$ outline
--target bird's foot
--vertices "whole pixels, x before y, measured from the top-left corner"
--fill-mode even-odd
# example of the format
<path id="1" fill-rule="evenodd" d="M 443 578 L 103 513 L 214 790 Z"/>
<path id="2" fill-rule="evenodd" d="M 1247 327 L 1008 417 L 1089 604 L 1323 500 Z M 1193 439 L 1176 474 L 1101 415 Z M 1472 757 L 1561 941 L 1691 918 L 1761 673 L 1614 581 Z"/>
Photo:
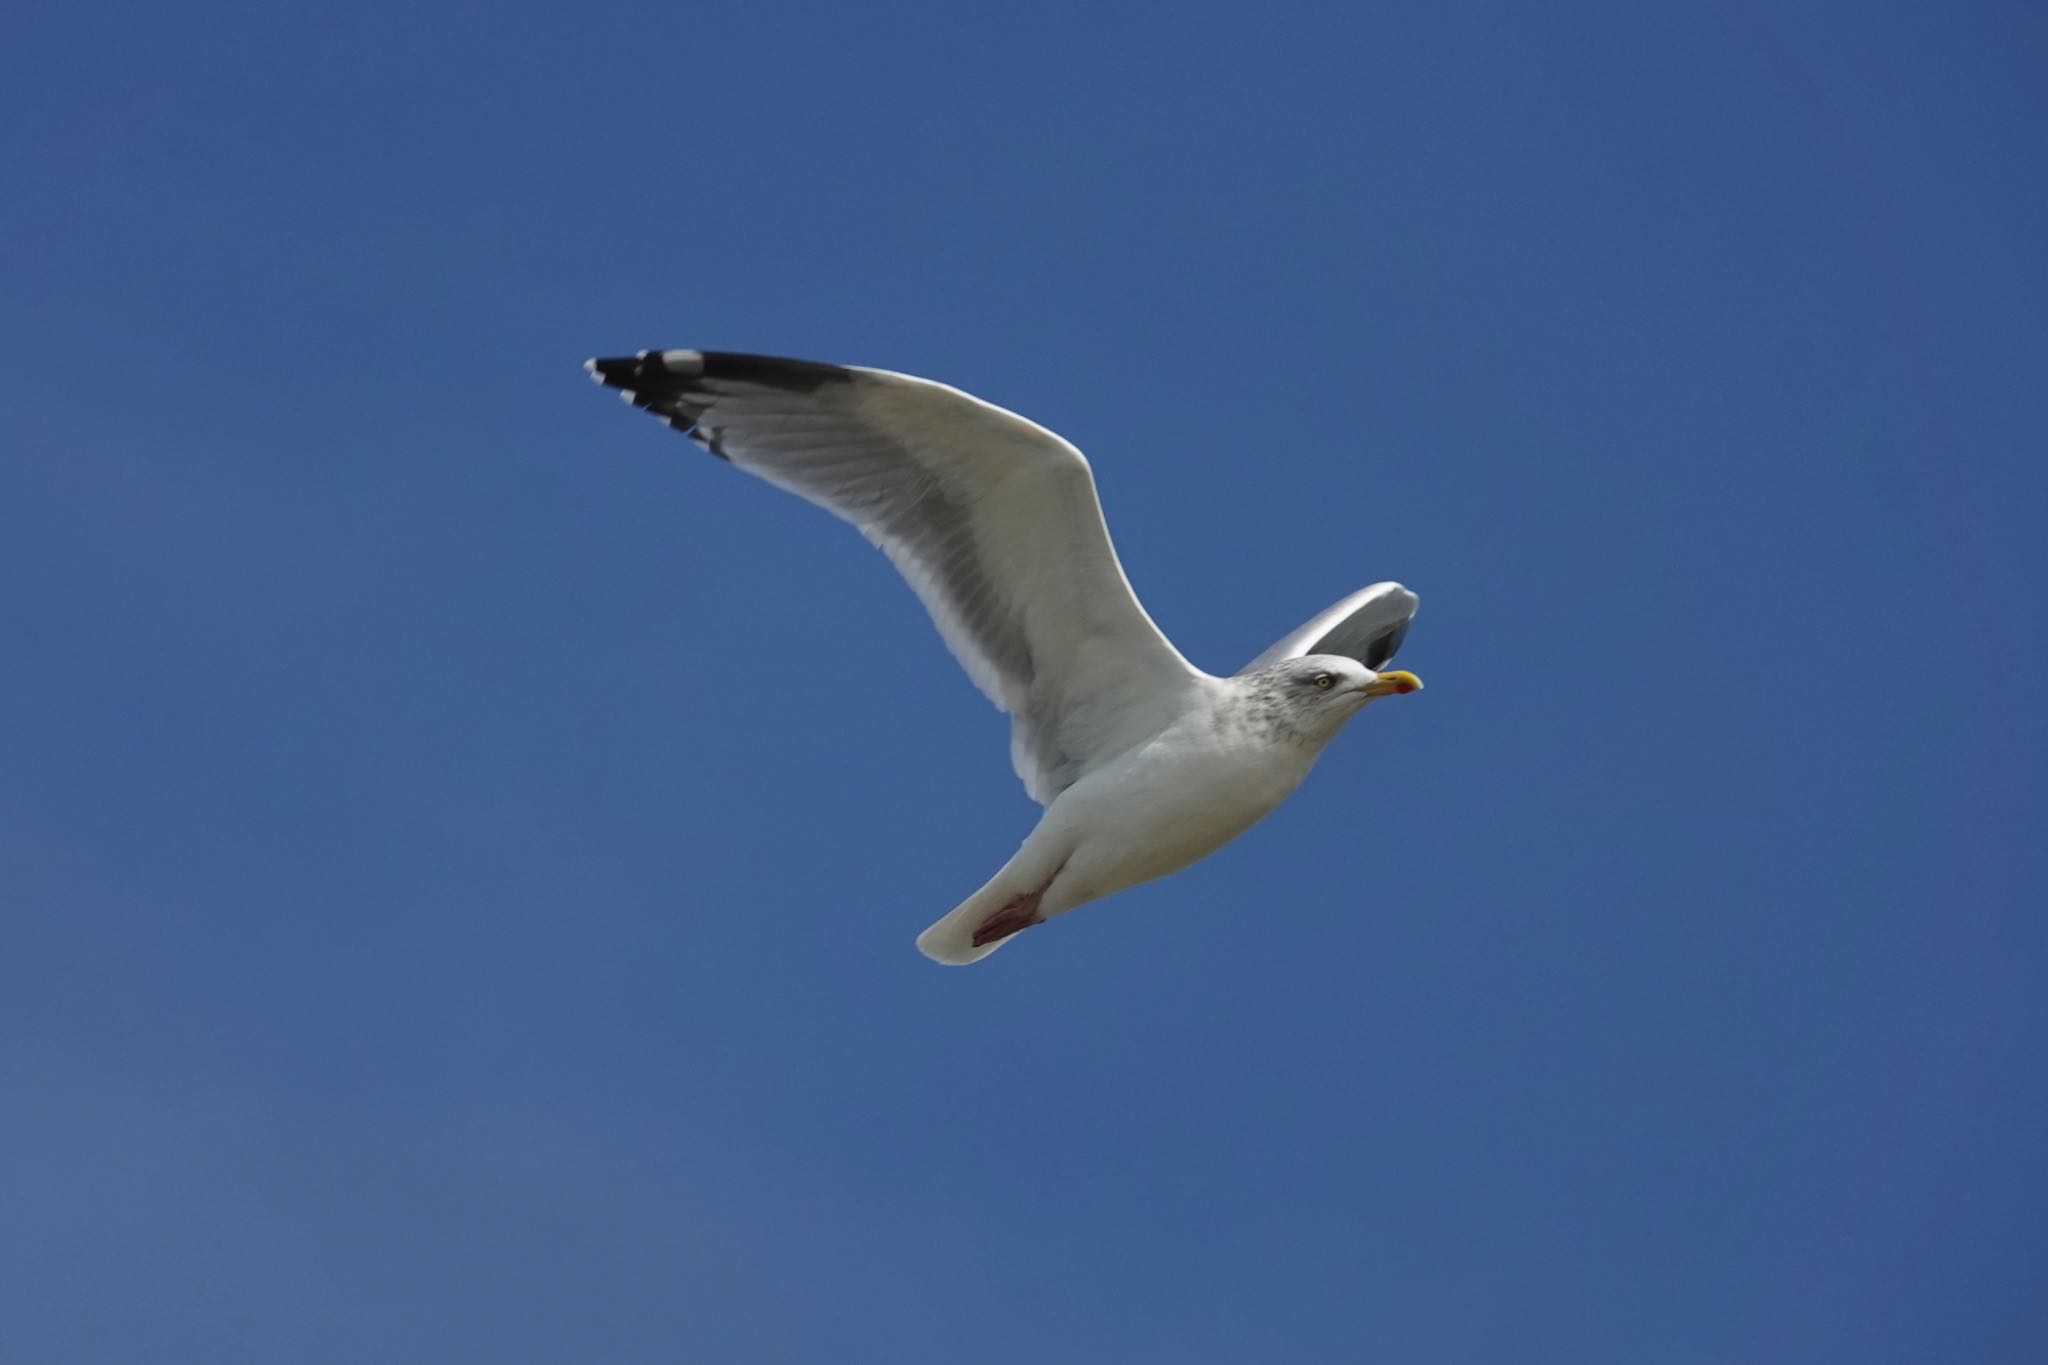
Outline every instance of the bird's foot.
<path id="1" fill-rule="evenodd" d="M 1044 921 L 1037 911 L 1043 890 L 1016 897 L 983 920 L 973 933 L 972 944 L 976 947 L 986 946 Z"/>

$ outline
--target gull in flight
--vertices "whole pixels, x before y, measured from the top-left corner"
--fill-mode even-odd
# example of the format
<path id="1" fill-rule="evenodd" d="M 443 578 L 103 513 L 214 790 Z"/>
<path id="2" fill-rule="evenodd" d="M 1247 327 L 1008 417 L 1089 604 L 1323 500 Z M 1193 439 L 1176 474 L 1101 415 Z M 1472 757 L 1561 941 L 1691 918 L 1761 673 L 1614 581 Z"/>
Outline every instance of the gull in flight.
<path id="1" fill-rule="evenodd" d="M 955 657 L 990 701 L 1012 717 L 1011 759 L 1028 793 L 1046 809 L 1017 852 L 987 883 L 917 937 L 918 949 L 941 964 L 974 963 L 1023 930 L 1111 893 L 1172 873 L 1217 850 L 1275 808 L 1304 778 L 1326 742 L 1371 700 L 1421 689 L 1413 673 L 1383 670 L 1405 635 L 1418 598 L 1396 582 L 1375 583 L 1347 596 L 1285 636 L 1231 677 L 1215 677 L 1192 666 L 1154 624 L 1133 593 L 1112 547 L 1086 458 L 1063 438 L 1017 415 L 938 382 L 881 370 L 723 352 L 671 349 L 587 362 L 591 377 L 723 459 L 850 522 L 885 553 L 919 596 Z"/>

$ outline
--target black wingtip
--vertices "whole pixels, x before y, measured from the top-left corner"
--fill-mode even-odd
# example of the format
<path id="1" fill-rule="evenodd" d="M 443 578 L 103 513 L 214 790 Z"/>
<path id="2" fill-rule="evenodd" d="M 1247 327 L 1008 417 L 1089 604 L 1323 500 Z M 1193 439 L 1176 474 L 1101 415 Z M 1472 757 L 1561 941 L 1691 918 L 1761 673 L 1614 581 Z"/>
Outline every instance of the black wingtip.
<path id="1" fill-rule="evenodd" d="M 602 357 L 586 360 L 584 368 L 595 382 L 617 391 L 625 401 L 666 421 L 671 428 L 688 435 L 715 456 L 728 458 L 721 442 L 722 427 L 714 411 L 721 398 L 741 394 L 750 388 L 809 393 L 827 384 L 852 382 L 857 373 L 841 366 L 739 353 L 667 349 L 643 351 L 629 357 Z"/>
<path id="2" fill-rule="evenodd" d="M 855 373 L 840 365 L 743 353 L 668 349 L 643 351 L 631 357 L 594 358 L 585 362 L 585 369 L 596 382 L 611 387 L 641 392 L 688 391 L 702 383 L 751 385 L 797 392 L 810 392 L 826 384 L 853 380 Z"/>
<path id="3" fill-rule="evenodd" d="M 1369 643 L 1363 661 L 1367 667 L 1377 671 L 1394 658 L 1405 639 L 1413 618 L 1403 621 L 1391 630 L 1383 633 Z"/>
<path id="4" fill-rule="evenodd" d="M 642 352 L 630 357 L 603 357 L 587 360 L 583 366 L 594 382 L 609 387 L 639 393 L 681 388 L 682 376 L 671 371 L 662 361 L 664 354 L 691 354 Z"/>

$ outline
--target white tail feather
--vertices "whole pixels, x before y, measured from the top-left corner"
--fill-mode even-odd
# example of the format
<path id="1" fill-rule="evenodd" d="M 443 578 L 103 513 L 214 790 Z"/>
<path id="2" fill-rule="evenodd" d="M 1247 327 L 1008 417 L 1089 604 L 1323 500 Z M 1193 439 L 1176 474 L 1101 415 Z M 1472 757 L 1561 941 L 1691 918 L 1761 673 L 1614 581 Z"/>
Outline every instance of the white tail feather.
<path id="1" fill-rule="evenodd" d="M 1009 942 L 1013 935 L 979 946 L 973 943 L 974 933 L 984 920 L 1010 900 L 1015 893 L 998 885 L 1002 880 L 1000 875 L 926 929 L 916 939 L 916 947 L 931 960 L 947 965 L 966 965 L 976 962 Z"/>

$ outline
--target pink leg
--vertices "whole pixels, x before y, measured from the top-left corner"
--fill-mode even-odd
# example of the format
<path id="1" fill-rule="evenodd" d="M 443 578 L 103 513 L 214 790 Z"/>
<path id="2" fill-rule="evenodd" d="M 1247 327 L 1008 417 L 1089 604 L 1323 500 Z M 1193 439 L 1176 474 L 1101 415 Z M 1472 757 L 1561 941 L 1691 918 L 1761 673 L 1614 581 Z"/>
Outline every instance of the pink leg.
<path id="1" fill-rule="evenodd" d="M 972 944 L 977 947 L 985 946 L 1044 921 L 1036 911 L 1045 888 L 1036 891 L 1016 897 L 983 920 L 973 933 Z"/>

